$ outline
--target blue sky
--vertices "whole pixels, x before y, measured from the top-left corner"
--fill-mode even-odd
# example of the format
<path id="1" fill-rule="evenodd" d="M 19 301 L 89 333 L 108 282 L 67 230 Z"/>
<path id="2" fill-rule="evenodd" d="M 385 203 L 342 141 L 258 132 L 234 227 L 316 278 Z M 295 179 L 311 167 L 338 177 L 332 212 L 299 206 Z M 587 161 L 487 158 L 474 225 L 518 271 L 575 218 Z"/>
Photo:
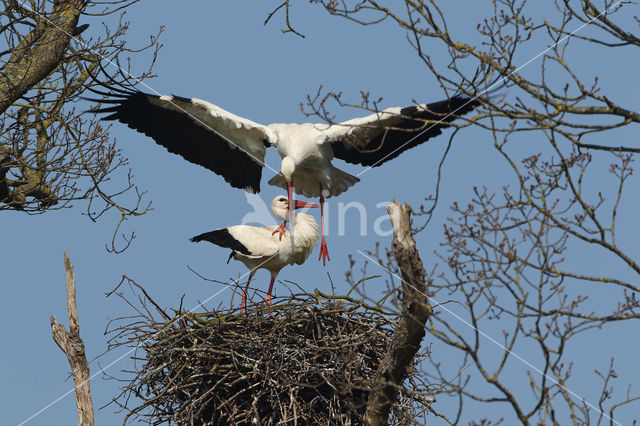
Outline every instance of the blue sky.
<path id="1" fill-rule="evenodd" d="M 226 263 L 228 252 L 210 245 L 189 243 L 188 238 L 202 232 L 238 223 L 251 209 L 244 192 L 229 187 L 220 177 L 170 154 L 149 139 L 117 123 L 111 129 L 133 170 L 136 184 L 147 192 L 153 211 L 124 223 L 124 231 L 135 231 L 136 238 L 129 249 L 118 255 L 105 252 L 118 217 L 110 214 L 95 224 L 82 214 L 85 206 L 34 216 L 4 212 L 0 250 L 4 296 L 0 299 L 1 333 L 6 343 L 0 367 L 0 410 L 4 424 L 19 424 L 73 388 L 66 359 L 50 337 L 49 316 L 53 314 L 66 324 L 63 251 L 75 265 L 81 333 L 90 360 L 105 351 L 107 338 L 103 334 L 108 320 L 131 312 L 122 302 L 105 296 L 125 274 L 144 286 L 163 307 L 176 307 L 183 295 L 186 308 L 207 299 L 224 287 L 198 278 L 188 267 L 209 278 L 224 281 L 247 272 L 240 262 Z M 278 2 L 191 2 L 188 7 L 164 0 L 133 5 L 125 17 L 132 22 L 127 38 L 132 46 L 141 45 L 162 25 L 166 25 L 154 78 L 146 83 L 160 93 L 203 98 L 241 116 L 261 123 L 306 121 L 298 105 L 321 85 L 327 90 L 342 91 L 346 99 L 357 101 L 361 89 L 383 97 L 382 108 L 441 100 L 445 95 L 393 23 L 363 27 L 335 18 L 304 2 L 293 10 L 294 24 L 307 38 L 281 33 L 282 16 L 263 26 L 267 14 Z M 443 137 L 412 150 L 380 168 L 367 171 L 356 186 L 327 204 L 329 231 L 327 241 L 332 260 L 325 268 L 317 259 L 317 247 L 305 265 L 285 268 L 278 279 L 295 281 L 308 290 L 330 290 L 329 275 L 340 291 L 345 289 L 349 253 L 360 263 L 366 259 L 357 253 L 374 248 L 376 241 L 387 247 L 391 238 L 373 233 L 373 222 L 387 213 L 382 205 L 395 198 L 417 206 L 434 189 L 437 167 L 450 132 Z M 512 176 L 493 148 L 488 134 L 470 128 L 458 133 L 445 169 L 437 223 L 416 238 L 427 270 L 439 261 L 433 254 L 442 238 L 441 223 L 452 200 L 469 200 L 474 185 L 496 190 Z M 575 345 L 577 377 L 573 383 L 578 394 L 596 403 L 594 368 L 604 369 L 611 354 L 619 365 L 632 365 L 640 347 L 625 336 L 629 330 L 621 326 L 582 336 Z M 637 85 L 626 87 L 639 63 L 617 52 L 594 61 L 591 51 L 577 49 L 574 60 L 584 63 L 585 75 L 599 75 L 610 92 L 633 109 L 638 93 Z M 75 401 L 71 393 L 29 421 L 28 425 L 73 424 L 76 420 Z M 103 406 L 117 393 L 118 383 L 97 377 L 91 382 L 95 408 Z M 594 269 L 610 270 L 618 265 L 584 248 L 569 260 Z M 361 235 L 356 209 L 346 211 L 345 235 L 338 235 L 339 210 L 352 201 L 366 206 L 366 235 Z M 462 2 L 467 13 L 452 24 L 461 36 L 474 30 L 479 11 L 475 2 Z M 123 419 L 111 406 L 96 411 L 97 424 L 117 424 Z M 620 223 L 630 225 L 638 218 L 638 202 L 631 200 L 622 209 Z M 265 167 L 261 195 L 267 203 L 283 191 L 265 184 L 273 174 Z M 630 226 L 622 242 L 630 253 L 638 253 L 637 227 Z M 121 348 L 91 363 L 92 372 L 111 363 L 126 352 Z M 229 306 L 231 291 L 225 290 L 208 302 L 206 307 Z M 623 387 L 640 379 L 637 368 L 625 371 Z M 524 377 L 527 366 L 514 360 L 510 367 L 515 377 Z M 521 59 L 524 63 L 547 45 L 530 45 Z M 125 359 L 107 369 L 115 377 L 131 364 Z M 537 153 L 534 137 L 522 140 L 522 152 Z M 260 271 L 254 279 L 254 286 L 268 287 L 268 272 Z M 383 277 L 368 283 L 372 295 L 385 288 Z M 349 119 L 361 113 L 332 108 L 338 119 Z M 279 156 L 269 153 L 265 162 L 279 171 Z M 337 166 L 355 175 L 363 168 L 342 163 Z M 508 407 L 495 407 L 509 422 L 513 415 Z M 143 70 L 148 65 L 142 58 L 131 68 Z M 632 181 L 627 189 L 637 195 L 639 183 Z M 490 336 L 500 339 L 501 330 L 485 330 Z M 97 18 L 86 33 L 100 31 Z M 539 73 L 539 64 L 531 63 L 530 73 Z M 370 264 L 369 274 L 385 273 Z M 633 137 L 623 133 L 621 139 Z"/>

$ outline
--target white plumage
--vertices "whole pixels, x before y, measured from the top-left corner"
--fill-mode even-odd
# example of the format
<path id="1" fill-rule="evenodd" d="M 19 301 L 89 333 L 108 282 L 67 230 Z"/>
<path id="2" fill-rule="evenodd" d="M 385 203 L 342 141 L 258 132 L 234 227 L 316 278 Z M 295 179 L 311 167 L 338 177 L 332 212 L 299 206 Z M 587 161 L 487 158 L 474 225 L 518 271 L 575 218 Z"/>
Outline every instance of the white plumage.
<path id="1" fill-rule="evenodd" d="M 242 296 L 241 313 L 245 303 L 247 290 L 254 273 L 259 269 L 266 269 L 272 274 L 266 300 L 270 304 L 273 285 L 277 276 L 281 269 L 288 265 L 303 264 L 311 253 L 319 238 L 318 225 L 314 218 L 310 215 L 302 213 L 295 213 L 295 226 L 289 231 L 284 231 L 280 236 L 274 235 L 282 228 L 271 225 L 260 227 L 245 225 L 236 225 L 201 234 L 192 238 L 192 242 L 208 241 L 219 246 L 232 249 L 232 257 L 242 262 L 251 272 Z M 271 204 L 272 213 L 280 220 L 286 221 L 289 208 L 288 198 L 283 195 L 275 198 Z M 320 205 L 294 200 L 294 208 L 314 208 Z"/>
<path id="2" fill-rule="evenodd" d="M 275 146 L 282 158 L 281 173 L 268 180 L 270 185 L 286 188 L 291 206 L 294 192 L 310 197 L 320 197 L 321 207 L 325 196 L 339 195 L 358 182 L 358 178 L 333 166 L 331 162 L 335 157 L 351 163 L 372 167 L 378 166 L 407 150 L 439 134 L 455 118 L 470 111 L 481 103 L 479 99 L 457 96 L 429 104 L 415 105 L 404 108 L 395 107 L 337 124 L 279 123 L 263 125 L 238 116 L 204 100 L 174 96 L 158 96 L 116 87 L 104 86 L 110 89 L 110 93 L 96 92 L 109 98 L 97 101 L 114 105 L 92 111 L 109 114 L 104 120 L 118 120 L 149 136 L 169 150 L 224 177 L 232 186 L 254 192 L 259 192 L 266 147 Z M 323 210 L 321 214 L 322 238 L 320 257 L 325 261 L 329 257 L 324 236 Z"/>

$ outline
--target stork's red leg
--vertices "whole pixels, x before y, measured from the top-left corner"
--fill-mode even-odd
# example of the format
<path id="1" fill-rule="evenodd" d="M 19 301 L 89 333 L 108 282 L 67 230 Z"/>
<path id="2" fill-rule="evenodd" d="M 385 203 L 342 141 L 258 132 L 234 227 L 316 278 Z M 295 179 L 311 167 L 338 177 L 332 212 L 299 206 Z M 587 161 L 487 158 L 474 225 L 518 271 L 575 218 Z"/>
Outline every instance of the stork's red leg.
<path id="1" fill-rule="evenodd" d="M 324 207 L 324 199 L 322 191 L 322 186 L 320 183 L 320 191 L 321 225 L 321 229 L 322 239 L 320 249 L 319 260 L 322 259 L 324 267 L 326 264 L 326 260 L 330 260 L 330 258 L 327 247 L 325 238 L 324 225 L 324 213 L 323 215 Z"/>
<path id="2" fill-rule="evenodd" d="M 244 290 L 243 290 L 241 302 L 240 311 L 241 315 L 243 312 L 246 300 L 246 296 L 250 282 L 253 276 L 253 272 L 250 273 L 250 274 Z"/>
<path id="3" fill-rule="evenodd" d="M 281 240 L 283 235 L 285 234 L 285 230 L 286 222 L 285 220 L 277 229 L 273 231 L 272 235 L 274 235 L 279 232 L 279 239 Z"/>
<path id="4" fill-rule="evenodd" d="M 293 226 L 294 225 L 293 218 L 293 211 L 294 207 L 293 196 L 293 182 L 292 180 L 290 181 L 286 181 L 286 186 L 288 198 L 289 214 L 290 218 L 290 222 Z"/>
<path id="5" fill-rule="evenodd" d="M 272 275 L 266 298 L 266 301 L 267 305 L 271 305 L 271 295 L 273 288 L 274 283 L 276 278 L 276 276 Z M 273 316 L 271 309 L 270 310 L 270 315 Z"/>

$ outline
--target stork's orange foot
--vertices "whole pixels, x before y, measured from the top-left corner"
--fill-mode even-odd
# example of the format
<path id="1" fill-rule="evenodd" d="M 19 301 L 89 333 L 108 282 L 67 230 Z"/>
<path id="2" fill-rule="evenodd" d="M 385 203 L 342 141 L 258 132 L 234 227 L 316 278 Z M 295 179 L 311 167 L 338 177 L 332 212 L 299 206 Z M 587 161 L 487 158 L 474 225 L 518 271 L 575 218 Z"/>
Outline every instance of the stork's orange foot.
<path id="1" fill-rule="evenodd" d="M 248 285 L 247 283 L 247 288 L 245 288 L 242 294 L 241 301 L 240 309 L 239 313 L 241 314 L 245 311 L 244 310 L 246 303 L 247 293 L 248 289 Z"/>
<path id="2" fill-rule="evenodd" d="M 267 294 L 266 299 L 266 304 L 269 305 L 269 314 L 272 318 L 273 316 L 273 314 L 271 306 L 272 302 L 271 301 L 272 297 L 271 294 Z"/>
<path id="3" fill-rule="evenodd" d="M 326 260 L 330 260 L 330 257 L 328 251 L 326 242 L 323 236 L 320 248 L 320 252 L 319 257 L 318 259 L 323 261 L 323 266 L 326 265 Z"/>
<path id="4" fill-rule="evenodd" d="M 279 239 L 281 240 L 283 235 L 285 234 L 285 230 L 286 222 L 283 222 L 277 229 L 273 231 L 272 235 L 274 235 L 279 232 Z"/>

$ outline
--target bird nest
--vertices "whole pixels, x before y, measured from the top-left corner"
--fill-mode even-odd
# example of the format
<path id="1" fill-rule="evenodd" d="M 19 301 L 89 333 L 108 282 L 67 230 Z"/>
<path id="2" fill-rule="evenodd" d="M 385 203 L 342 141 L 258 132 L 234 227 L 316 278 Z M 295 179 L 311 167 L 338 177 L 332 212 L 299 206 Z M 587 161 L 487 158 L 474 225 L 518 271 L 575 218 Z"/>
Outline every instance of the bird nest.
<path id="1" fill-rule="evenodd" d="M 138 319 L 112 329 L 115 335 L 111 346 L 133 345 L 138 348 L 135 358 L 136 366 L 121 395 L 114 400 L 127 412 L 126 422 L 133 417 L 151 424 L 166 423 L 184 425 L 253 424 L 362 424 L 371 384 L 391 341 L 395 318 L 380 309 L 366 306 L 348 298 L 316 295 L 292 295 L 273 305 L 273 316 L 265 305 L 252 308 L 243 314 L 231 310 L 199 313 L 178 312 L 171 318 L 165 314 L 162 321 L 145 322 Z M 424 399 L 404 387 L 392 412 L 393 422 L 411 423 L 417 412 L 425 410 Z M 412 371 L 407 382 L 412 384 Z"/>

